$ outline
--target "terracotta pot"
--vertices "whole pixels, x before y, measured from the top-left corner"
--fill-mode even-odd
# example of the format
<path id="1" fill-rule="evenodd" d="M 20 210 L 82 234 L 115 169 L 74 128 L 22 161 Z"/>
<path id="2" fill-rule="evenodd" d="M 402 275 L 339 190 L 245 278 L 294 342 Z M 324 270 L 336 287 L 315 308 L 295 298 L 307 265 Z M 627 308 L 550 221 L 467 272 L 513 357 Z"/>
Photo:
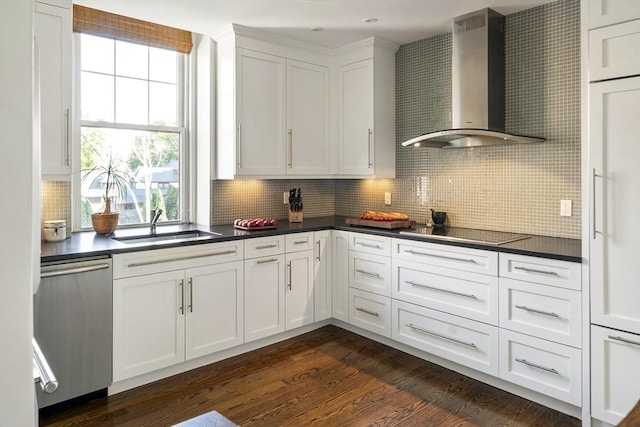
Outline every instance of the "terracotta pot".
<path id="1" fill-rule="evenodd" d="M 91 215 L 93 227 L 97 234 L 110 234 L 116 229 L 118 225 L 119 213 L 111 213 L 107 214 L 99 213 L 95 213 Z"/>

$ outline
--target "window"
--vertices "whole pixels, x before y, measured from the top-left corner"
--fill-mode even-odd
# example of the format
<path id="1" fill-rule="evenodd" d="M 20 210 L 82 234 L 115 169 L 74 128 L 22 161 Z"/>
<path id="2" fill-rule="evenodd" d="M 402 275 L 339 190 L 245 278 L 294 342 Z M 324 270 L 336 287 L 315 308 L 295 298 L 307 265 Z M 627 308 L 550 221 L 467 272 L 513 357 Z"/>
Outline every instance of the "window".
<path id="1" fill-rule="evenodd" d="M 150 210 L 160 207 L 163 211 L 160 221 L 181 221 L 186 219 L 186 135 L 183 104 L 185 90 L 184 77 L 185 55 L 178 52 L 81 33 L 77 36 L 78 46 L 80 107 L 80 167 L 82 171 L 79 185 L 80 195 L 76 207 L 80 213 L 80 228 L 91 228 L 91 213 L 102 211 L 104 202 L 102 198 L 105 182 L 90 170 L 110 160 L 126 175 L 126 194 L 112 198 L 111 204 L 120 215 L 119 225 L 138 225 L 149 222 Z"/>

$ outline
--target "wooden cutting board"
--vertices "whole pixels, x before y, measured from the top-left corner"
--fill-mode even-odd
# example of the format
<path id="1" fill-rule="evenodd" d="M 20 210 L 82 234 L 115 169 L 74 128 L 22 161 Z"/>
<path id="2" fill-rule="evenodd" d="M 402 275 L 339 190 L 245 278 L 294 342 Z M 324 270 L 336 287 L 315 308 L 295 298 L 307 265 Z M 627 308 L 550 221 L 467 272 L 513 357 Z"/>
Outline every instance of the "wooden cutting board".
<path id="1" fill-rule="evenodd" d="M 349 225 L 365 226 L 377 228 L 387 229 L 406 228 L 411 227 L 414 222 L 410 220 L 401 220 L 385 221 L 365 220 L 358 218 L 346 218 L 346 224 Z"/>

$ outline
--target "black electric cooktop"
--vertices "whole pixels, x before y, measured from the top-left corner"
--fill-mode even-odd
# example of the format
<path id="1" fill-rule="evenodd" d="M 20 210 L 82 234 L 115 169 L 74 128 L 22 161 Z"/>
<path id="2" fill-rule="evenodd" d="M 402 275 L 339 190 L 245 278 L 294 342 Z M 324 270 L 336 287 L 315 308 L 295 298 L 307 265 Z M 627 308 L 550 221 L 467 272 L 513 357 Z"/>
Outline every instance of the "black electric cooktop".
<path id="1" fill-rule="evenodd" d="M 409 230 L 400 231 L 399 234 L 421 237 L 428 239 L 453 241 L 499 245 L 529 238 L 529 235 L 506 232 L 474 229 L 454 227 L 439 227 L 416 227 Z"/>

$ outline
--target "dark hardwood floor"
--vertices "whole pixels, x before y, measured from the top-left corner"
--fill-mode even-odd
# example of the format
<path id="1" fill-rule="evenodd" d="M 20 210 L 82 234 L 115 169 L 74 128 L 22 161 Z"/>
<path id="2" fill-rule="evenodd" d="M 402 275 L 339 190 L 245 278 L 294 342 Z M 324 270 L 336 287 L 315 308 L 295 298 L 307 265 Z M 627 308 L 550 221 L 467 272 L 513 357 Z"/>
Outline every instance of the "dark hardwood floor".
<path id="1" fill-rule="evenodd" d="M 580 426 L 578 420 L 373 341 L 333 326 L 328 327 L 242 355 L 109 397 L 99 398 L 57 414 L 40 418 L 41 426 L 168 426 L 213 410 L 217 411 L 238 425 L 247 426 L 428 426 Z"/>

